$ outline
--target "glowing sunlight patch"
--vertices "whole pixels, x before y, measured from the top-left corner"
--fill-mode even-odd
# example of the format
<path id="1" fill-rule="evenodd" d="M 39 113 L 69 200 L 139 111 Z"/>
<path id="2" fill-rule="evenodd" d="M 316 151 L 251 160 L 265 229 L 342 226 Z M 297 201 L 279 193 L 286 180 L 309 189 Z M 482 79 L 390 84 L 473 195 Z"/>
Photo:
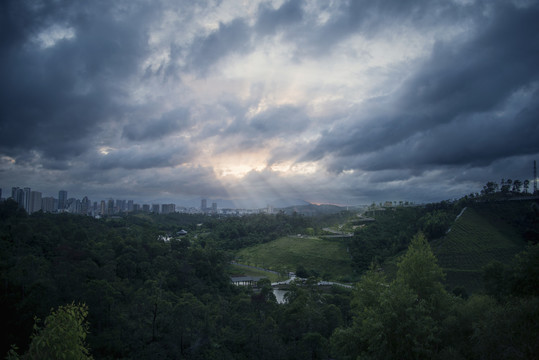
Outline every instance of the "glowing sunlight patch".
<path id="1" fill-rule="evenodd" d="M 0 157 L 0 161 L 1 163 L 10 164 L 15 164 L 16 162 L 17 161 L 13 158 L 9 156 L 5 156 L 5 155 Z"/>
<path id="2" fill-rule="evenodd" d="M 53 46 L 59 41 L 65 39 L 73 39 L 75 36 L 75 30 L 70 27 L 62 27 L 58 25 L 54 25 L 38 35 L 36 39 L 40 44 L 42 48 L 48 48 Z"/>
<path id="3" fill-rule="evenodd" d="M 104 146 L 105 147 L 100 147 L 99 149 L 99 153 L 102 155 L 108 155 L 111 151 L 115 150 L 113 148 Z"/>
<path id="4" fill-rule="evenodd" d="M 258 153 L 254 152 L 255 153 L 245 153 L 230 155 L 213 156 L 207 162 L 211 163 L 216 175 L 219 177 L 225 177 L 232 176 L 238 178 L 242 178 L 250 172 L 253 171 L 261 171 L 266 168 L 266 154 L 262 152 Z"/>
<path id="5" fill-rule="evenodd" d="M 270 167 L 272 171 L 278 172 L 284 175 L 305 175 L 314 174 L 318 169 L 317 165 L 313 162 L 305 163 L 295 163 L 292 161 L 288 161 L 280 163 L 274 164 Z"/>

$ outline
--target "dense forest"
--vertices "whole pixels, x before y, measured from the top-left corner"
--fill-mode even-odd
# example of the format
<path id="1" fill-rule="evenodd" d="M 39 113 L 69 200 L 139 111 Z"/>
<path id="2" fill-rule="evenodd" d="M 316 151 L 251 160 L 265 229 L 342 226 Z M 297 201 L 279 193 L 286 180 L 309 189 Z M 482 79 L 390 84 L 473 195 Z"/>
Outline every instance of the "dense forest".
<path id="1" fill-rule="evenodd" d="M 364 224 L 356 229 L 354 238 L 350 241 L 350 250 L 354 263 L 355 270 L 361 272 L 368 269 L 373 260 L 381 263 L 387 258 L 406 250 L 412 237 L 421 230 L 429 240 L 442 237 L 458 213 L 463 205 L 446 202 L 414 207 L 401 207 L 373 210 L 372 213 L 376 221 Z"/>
<path id="2" fill-rule="evenodd" d="M 12 201 L 0 203 L 0 271 L 2 291 L 0 296 L 3 334 L 0 351 L 9 358 L 41 359 L 45 358 L 102 359 L 213 359 L 370 359 L 412 358 L 417 359 L 534 359 L 539 350 L 539 247 L 530 240 L 529 247 L 509 264 L 492 263 L 484 270 L 484 290 L 466 297 L 444 288 L 444 275 L 427 241 L 443 234 L 463 204 L 449 203 L 379 212 L 376 223 L 357 228 L 349 243 L 355 264 L 351 270 L 363 274 L 352 290 L 335 286 L 322 291 L 314 278 L 292 285 L 283 304 L 277 303 L 268 280 L 260 280 L 257 291 L 232 285 L 228 273 L 233 250 L 270 240 L 288 233 L 323 232 L 322 227 L 349 218 L 349 213 L 317 218 L 281 214 L 219 219 L 195 215 L 130 216 L 117 219 L 95 219 L 77 215 L 36 213 L 29 216 Z M 388 255 L 402 253 L 395 276 L 388 277 L 379 265 Z M 160 235 L 173 233 L 186 228 L 190 235 L 164 240 Z M 539 212 L 533 209 L 531 223 L 537 222 Z M 409 227 L 390 228 L 397 221 Z"/>

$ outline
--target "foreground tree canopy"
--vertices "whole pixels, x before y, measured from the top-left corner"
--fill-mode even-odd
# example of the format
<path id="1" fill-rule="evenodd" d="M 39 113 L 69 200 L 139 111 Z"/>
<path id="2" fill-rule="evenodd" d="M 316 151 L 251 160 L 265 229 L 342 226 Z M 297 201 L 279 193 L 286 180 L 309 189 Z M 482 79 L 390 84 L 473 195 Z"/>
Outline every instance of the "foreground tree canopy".
<path id="1" fill-rule="evenodd" d="M 23 356 L 19 356 L 14 348 L 8 354 L 7 358 L 11 360 L 20 359 L 69 359 L 88 360 L 92 359 L 86 346 L 85 342 L 88 332 L 88 326 L 86 319 L 88 312 L 87 306 L 83 304 L 69 304 L 65 306 L 61 306 L 56 310 L 51 310 L 51 312 L 44 321 L 44 327 L 39 326 L 40 319 L 35 319 L 34 329 L 28 351 Z"/>

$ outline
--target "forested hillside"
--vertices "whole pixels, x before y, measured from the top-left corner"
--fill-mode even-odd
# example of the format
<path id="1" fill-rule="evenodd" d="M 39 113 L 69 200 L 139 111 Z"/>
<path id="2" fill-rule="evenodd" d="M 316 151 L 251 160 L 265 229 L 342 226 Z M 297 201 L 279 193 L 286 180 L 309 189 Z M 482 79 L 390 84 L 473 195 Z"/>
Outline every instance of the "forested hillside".
<path id="1" fill-rule="evenodd" d="M 461 205 L 448 202 L 435 203 L 422 206 L 385 208 L 372 211 L 370 215 L 374 217 L 375 221 L 363 223 L 359 221 L 353 237 L 350 242 L 350 250 L 354 264 L 354 269 L 359 272 L 367 270 L 373 261 L 381 263 L 386 259 L 403 251 L 408 247 L 411 239 L 417 232 L 422 231 L 429 240 L 436 239 L 443 236 L 454 220 L 460 209 Z"/>
<path id="2" fill-rule="evenodd" d="M 86 304 L 89 330 L 86 342 L 93 358 L 138 358 L 245 359 L 306 358 L 309 351 L 319 348 L 327 353 L 329 338 L 336 327 L 350 322 L 350 291 L 338 289 L 323 293 L 316 288 L 293 288 L 289 295 L 289 302 L 283 306 L 278 305 L 268 283 L 261 284 L 262 292 L 254 294 L 247 288 L 233 286 L 227 274 L 230 258 L 221 248 L 234 248 L 236 244 L 226 241 L 219 244 L 221 234 L 239 224 L 237 218 L 221 220 L 205 218 L 207 224 L 197 227 L 199 219 L 177 215 L 162 217 L 133 217 L 109 220 L 63 214 L 58 215 L 38 213 L 29 216 L 13 202 L 0 203 L 0 271 L 2 283 L 1 306 L 3 334 L 0 351 L 6 355 L 11 345 L 17 345 L 21 354 L 29 347 L 35 316 L 44 320 L 51 310 L 70 304 Z M 244 220 L 245 234 L 238 232 L 239 237 L 259 241 L 255 235 L 278 233 L 295 228 L 297 222 L 305 222 L 297 216 L 255 216 Z M 157 236 L 182 228 L 199 229 L 200 238 L 189 237 L 165 242 Z M 255 228 L 257 233 L 248 233 Z"/>
<path id="3" fill-rule="evenodd" d="M 242 223 L 237 219 L 213 219 L 179 215 L 160 217 L 132 216 L 116 219 L 95 219 L 76 215 L 35 213 L 29 216 L 12 201 L 0 203 L 0 274 L 2 290 L 0 294 L 3 334 L 0 351 L 11 358 L 35 358 L 156 359 L 354 359 L 358 358 L 464 359 L 533 359 L 539 351 L 539 245 L 530 246 L 506 264 L 490 264 L 483 272 L 486 288 L 468 298 L 456 295 L 444 287 L 444 273 L 421 230 L 432 235 L 441 229 L 437 224 L 455 212 L 444 204 L 414 210 L 422 221 L 416 222 L 396 210 L 377 217 L 377 230 L 382 234 L 395 234 L 381 227 L 382 216 L 410 221 L 410 228 L 392 237 L 399 246 L 385 245 L 379 250 L 381 255 L 404 247 L 394 278 L 389 278 L 374 264 L 365 271 L 353 291 L 336 287 L 322 290 L 314 277 L 292 285 L 283 304 L 277 303 L 268 280 L 260 280 L 259 291 L 232 285 L 228 275 L 231 250 L 246 244 L 262 243 L 284 231 L 320 232 L 321 223 L 335 221 L 327 218 L 311 219 L 280 214 L 249 217 Z M 189 235 L 166 241 L 160 236 L 180 229 L 189 229 Z M 367 229 L 357 227 L 356 237 Z M 250 234 L 254 228 L 263 237 Z M 529 228 L 525 221 L 520 229 Z"/>

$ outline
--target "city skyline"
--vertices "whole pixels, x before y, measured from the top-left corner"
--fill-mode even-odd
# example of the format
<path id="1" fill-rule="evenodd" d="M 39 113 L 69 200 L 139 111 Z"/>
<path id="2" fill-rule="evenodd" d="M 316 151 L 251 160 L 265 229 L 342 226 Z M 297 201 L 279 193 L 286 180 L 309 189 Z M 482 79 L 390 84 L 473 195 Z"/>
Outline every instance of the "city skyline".
<path id="1" fill-rule="evenodd" d="M 217 207 L 231 209 L 257 209 L 266 208 L 269 206 L 274 207 L 273 203 L 257 206 L 263 202 L 254 200 L 250 202 L 253 206 L 240 206 L 232 201 L 226 199 L 204 198 L 203 197 L 193 198 L 187 201 L 183 200 L 175 201 L 169 198 L 163 198 L 150 200 L 143 198 L 119 198 L 116 196 L 103 197 L 99 195 L 89 200 L 99 203 L 103 201 L 107 202 L 111 200 L 115 202 L 119 201 L 136 203 L 141 206 L 146 205 L 150 207 L 157 205 L 174 205 L 182 208 L 195 208 L 204 211 L 215 211 Z M 27 187 L 14 186 L 10 187 L 0 187 L 0 200 L 5 200 L 11 198 L 22 205 L 27 211 L 29 209 L 27 193 L 32 193 L 37 192 L 42 199 L 53 198 L 57 204 L 53 209 L 65 208 L 65 203 L 69 200 L 80 200 L 89 196 L 85 195 L 70 195 L 70 191 L 62 190 L 57 191 L 57 196 L 53 193 L 44 193 L 33 188 Z M 285 206 L 286 200 L 282 199 L 277 199 L 283 208 L 284 207 L 295 205 L 304 205 L 306 202 L 299 199 L 291 199 Z M 23 198 L 20 198 L 13 192 L 19 191 Z M 210 206 L 207 205 L 210 200 Z M 245 205 L 245 203 L 240 204 Z"/>
<path id="2" fill-rule="evenodd" d="M 245 3 L 231 0 L 202 2 L 130 0 L 107 2 L 49 2 L 5 0 L 1 8 L 0 55 L 0 184 L 5 194 L 16 185 L 52 194 L 62 188 L 79 198 L 101 199 L 116 198 L 160 203 L 197 204 L 204 198 L 227 202 L 239 208 L 261 208 L 283 200 L 353 205 L 391 200 L 424 203 L 452 199 L 480 191 L 485 182 L 507 178 L 533 181 L 532 162 L 539 157 L 539 41 L 539 2 L 523 0 L 349 1 L 258 0 Z"/>
<path id="3" fill-rule="evenodd" d="M 68 195 L 68 191 L 64 190 L 58 190 L 58 196 L 44 194 L 38 190 L 27 187 L 22 187 L 13 186 L 8 196 L 2 188 L 0 188 L 0 201 L 11 199 L 18 203 L 20 208 L 22 208 L 30 214 L 41 210 L 45 212 L 69 212 L 78 214 L 93 215 L 112 215 L 114 214 L 138 211 L 151 212 L 164 214 L 176 212 L 177 208 L 183 211 L 193 212 L 195 208 L 189 205 L 185 206 L 168 202 L 164 203 L 147 202 L 137 203 L 132 199 L 90 199 L 86 196 L 79 198 Z M 205 206 L 207 199 L 201 199 L 201 204 L 198 210 L 205 213 L 217 213 L 217 202 L 213 201 L 210 208 Z M 6 194 L 5 198 L 2 194 Z"/>

